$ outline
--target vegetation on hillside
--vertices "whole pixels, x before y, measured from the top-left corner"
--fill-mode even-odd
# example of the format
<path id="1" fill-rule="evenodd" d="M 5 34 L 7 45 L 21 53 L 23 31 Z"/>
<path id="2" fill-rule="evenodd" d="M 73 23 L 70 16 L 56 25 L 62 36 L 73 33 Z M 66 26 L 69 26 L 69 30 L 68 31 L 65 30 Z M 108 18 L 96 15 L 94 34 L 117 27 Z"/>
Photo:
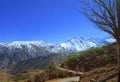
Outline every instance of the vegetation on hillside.
<path id="1" fill-rule="evenodd" d="M 73 55 L 69 57 L 68 58 L 61 66 L 62 67 L 67 68 L 73 70 L 86 72 L 84 71 L 91 71 L 89 70 L 94 69 L 98 67 L 102 67 L 108 64 L 117 64 L 117 60 L 116 47 L 115 43 L 113 44 L 112 44 L 98 48 L 92 48 L 86 51 L 81 52 L 76 54 L 77 55 Z"/>
<path id="2" fill-rule="evenodd" d="M 61 78 L 67 77 L 78 76 L 81 74 L 79 73 L 77 73 L 73 71 L 69 72 L 70 70 L 59 68 L 61 67 L 54 66 L 52 67 L 49 68 L 49 69 L 42 71 L 37 71 L 39 70 L 35 71 L 31 72 L 32 71 L 25 71 L 16 75 L 16 76 L 12 78 L 14 81 L 21 82 L 45 82 L 47 80 Z"/>

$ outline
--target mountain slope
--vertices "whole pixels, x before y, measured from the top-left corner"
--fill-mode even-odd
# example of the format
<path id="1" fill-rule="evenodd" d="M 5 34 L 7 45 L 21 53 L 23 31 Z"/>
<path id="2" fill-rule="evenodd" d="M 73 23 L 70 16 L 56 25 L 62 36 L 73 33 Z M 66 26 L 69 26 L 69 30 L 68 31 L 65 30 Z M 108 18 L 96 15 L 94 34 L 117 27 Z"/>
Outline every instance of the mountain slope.
<path id="1" fill-rule="evenodd" d="M 50 52 L 46 50 L 46 49 L 42 47 L 38 47 L 35 45 L 31 45 L 33 49 L 29 50 L 27 46 L 25 45 L 21 45 L 21 48 L 13 47 L 9 47 L 1 46 L 0 44 L 0 67 L 3 67 L 11 64 L 15 64 L 25 60 L 37 57 L 41 56 L 45 56 L 50 54 Z"/>
<path id="2" fill-rule="evenodd" d="M 7 69 L 9 72 L 9 73 L 14 74 L 16 74 L 26 70 L 35 69 L 44 69 L 48 68 L 54 64 L 63 63 L 63 62 L 66 57 L 63 55 L 59 55 L 55 53 L 51 53 L 50 55 L 46 56 L 41 56 L 34 58 L 30 58 L 32 59 L 25 60 L 14 65 L 8 66 Z"/>

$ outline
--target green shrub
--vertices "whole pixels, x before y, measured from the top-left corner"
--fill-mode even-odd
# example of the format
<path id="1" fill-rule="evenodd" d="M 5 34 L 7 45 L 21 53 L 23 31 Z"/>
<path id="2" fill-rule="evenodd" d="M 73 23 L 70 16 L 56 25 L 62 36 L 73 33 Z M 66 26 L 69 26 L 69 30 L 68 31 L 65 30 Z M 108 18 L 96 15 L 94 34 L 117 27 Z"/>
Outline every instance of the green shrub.
<path id="1" fill-rule="evenodd" d="M 104 60 L 107 62 L 109 62 L 111 59 L 109 55 L 108 54 L 104 54 Z"/>
<path id="2" fill-rule="evenodd" d="M 93 70 L 94 73 L 98 73 L 98 74 L 106 71 L 105 68 L 98 68 Z"/>

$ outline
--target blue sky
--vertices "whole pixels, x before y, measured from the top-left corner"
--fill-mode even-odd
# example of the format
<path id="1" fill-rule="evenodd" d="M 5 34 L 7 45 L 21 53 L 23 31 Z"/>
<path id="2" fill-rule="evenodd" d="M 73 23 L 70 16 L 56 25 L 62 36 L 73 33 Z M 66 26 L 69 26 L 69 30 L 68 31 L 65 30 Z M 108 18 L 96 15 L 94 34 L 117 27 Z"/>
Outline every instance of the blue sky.
<path id="1" fill-rule="evenodd" d="M 0 0 L 0 42 L 4 42 L 21 41 L 42 40 L 46 42 L 54 43 L 58 43 L 63 42 L 72 38 L 76 36 L 80 36 L 89 38 L 92 37 L 104 38 L 109 36 L 108 34 L 101 31 L 81 14 L 81 13 L 77 11 L 80 10 L 79 3 L 79 1 L 77 0 Z"/>

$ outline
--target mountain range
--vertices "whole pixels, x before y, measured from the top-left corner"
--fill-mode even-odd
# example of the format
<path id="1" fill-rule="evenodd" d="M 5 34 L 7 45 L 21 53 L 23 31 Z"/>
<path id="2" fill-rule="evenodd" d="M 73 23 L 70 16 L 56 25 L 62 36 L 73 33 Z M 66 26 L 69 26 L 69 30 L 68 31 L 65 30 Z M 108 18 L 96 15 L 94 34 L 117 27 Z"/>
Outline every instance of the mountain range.
<path id="1" fill-rule="evenodd" d="M 18 69 L 17 72 L 25 70 L 31 68 L 46 68 L 54 62 L 58 62 L 59 63 L 63 61 L 66 57 L 74 53 L 75 53 L 86 50 L 91 48 L 98 47 L 115 42 L 115 39 L 111 38 L 100 39 L 96 38 L 89 38 L 78 37 L 74 37 L 74 38 L 65 42 L 57 44 L 53 44 L 47 43 L 43 41 L 15 41 L 11 43 L 0 43 L 0 68 L 2 68 L 10 65 L 14 65 L 14 69 Z M 32 67 L 31 65 L 32 62 Z M 17 68 L 19 67 L 19 69 Z M 24 66 L 24 70 L 23 68 Z"/>
<path id="2" fill-rule="evenodd" d="M 29 52 L 37 50 L 33 47 L 35 46 L 40 48 L 41 47 L 46 49 L 47 51 L 56 53 L 61 52 L 77 52 L 82 51 L 88 49 L 92 47 L 97 47 L 107 44 L 115 42 L 115 39 L 111 38 L 100 39 L 96 38 L 91 38 L 89 39 L 81 37 L 74 37 L 74 38 L 65 42 L 58 44 L 53 44 L 47 43 L 43 41 L 14 41 L 11 43 L 0 43 L 0 46 L 5 47 L 11 49 L 23 49 L 21 48 L 25 47 L 27 48 Z"/>

